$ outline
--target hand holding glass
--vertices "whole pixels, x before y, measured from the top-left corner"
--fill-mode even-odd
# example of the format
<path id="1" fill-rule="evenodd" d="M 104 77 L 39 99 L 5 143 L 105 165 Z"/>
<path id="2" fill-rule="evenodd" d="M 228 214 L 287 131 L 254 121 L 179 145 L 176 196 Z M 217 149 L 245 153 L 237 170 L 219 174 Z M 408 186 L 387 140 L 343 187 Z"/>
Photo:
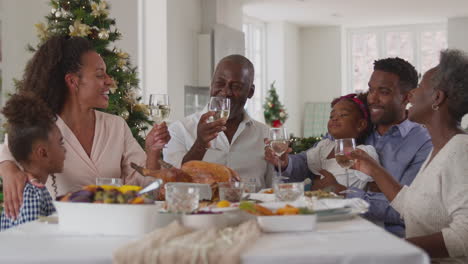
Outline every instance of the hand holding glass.
<path id="1" fill-rule="evenodd" d="M 352 167 L 354 164 L 354 160 L 349 158 L 349 154 L 356 149 L 355 139 L 353 138 L 346 138 L 342 139 L 335 139 L 335 158 L 337 162 L 341 167 L 345 169 L 346 177 L 346 184 L 347 190 L 340 192 L 343 193 L 348 193 L 353 192 L 348 188 L 350 187 L 349 182 L 349 178 L 348 169 Z"/>
<path id="2" fill-rule="evenodd" d="M 270 133 L 270 147 L 278 158 L 278 177 L 279 179 L 284 178 L 288 178 L 286 177 L 281 176 L 281 162 L 280 157 L 288 150 L 289 146 L 289 136 L 288 136 L 286 128 L 270 128 L 269 135 Z"/>

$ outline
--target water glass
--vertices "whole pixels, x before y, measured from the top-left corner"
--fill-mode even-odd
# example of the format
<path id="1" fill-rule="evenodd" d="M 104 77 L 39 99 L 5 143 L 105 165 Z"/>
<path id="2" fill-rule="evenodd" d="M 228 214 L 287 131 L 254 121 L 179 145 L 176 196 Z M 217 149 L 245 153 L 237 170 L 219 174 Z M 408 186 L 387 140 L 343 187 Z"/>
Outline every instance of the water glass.
<path id="1" fill-rule="evenodd" d="M 349 154 L 355 150 L 356 148 L 355 138 L 345 138 L 343 139 L 335 139 L 335 159 L 338 164 L 343 168 L 345 169 L 346 177 L 346 186 L 347 190 L 342 191 L 339 193 L 351 193 L 356 191 L 354 191 L 349 189 L 350 187 L 349 180 L 349 176 L 348 169 L 352 167 L 354 164 L 354 160 L 349 158 Z"/>
<path id="2" fill-rule="evenodd" d="M 100 186 L 104 185 L 113 186 L 119 187 L 123 185 L 122 179 L 120 178 L 96 178 L 96 185 Z"/>
<path id="3" fill-rule="evenodd" d="M 243 186 L 244 193 L 256 193 L 256 179 L 254 178 L 250 178 L 246 179 L 241 179 L 241 182 Z"/>
<path id="4" fill-rule="evenodd" d="M 275 197 L 277 201 L 292 202 L 297 200 L 303 197 L 304 193 L 304 183 L 302 182 L 284 183 L 280 181 L 278 181 L 274 183 L 274 191 Z"/>
<path id="5" fill-rule="evenodd" d="M 220 200 L 226 200 L 230 202 L 239 202 L 242 198 L 243 192 L 244 192 L 242 183 L 238 182 L 221 182 L 223 183 L 218 183 Z"/>
<path id="6" fill-rule="evenodd" d="M 172 184 L 174 185 L 165 186 L 165 196 L 167 207 L 167 211 L 175 213 L 191 213 L 198 209 L 199 205 L 199 189 L 195 187 L 189 187 L 191 186 Z"/>

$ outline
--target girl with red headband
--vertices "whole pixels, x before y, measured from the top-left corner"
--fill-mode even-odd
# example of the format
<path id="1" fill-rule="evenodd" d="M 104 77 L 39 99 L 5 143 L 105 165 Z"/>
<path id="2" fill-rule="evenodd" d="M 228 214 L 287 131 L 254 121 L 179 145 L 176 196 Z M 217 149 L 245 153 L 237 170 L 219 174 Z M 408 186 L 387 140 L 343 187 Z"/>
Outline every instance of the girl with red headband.
<path id="1" fill-rule="evenodd" d="M 365 139 L 371 131 L 371 124 L 369 118 L 369 112 L 366 103 L 366 95 L 349 94 L 333 100 L 331 104 L 332 108 L 328 124 L 328 132 L 334 139 L 355 138 L 357 144 L 360 144 L 356 147 L 365 151 L 378 162 L 378 156 L 374 147 L 369 145 L 362 145 Z M 320 175 L 320 170 L 326 170 L 333 174 L 335 179 L 322 180 L 318 179 L 315 180 L 312 189 L 321 189 L 332 186 L 335 187 L 335 191 L 343 190 L 346 185 L 346 175 L 345 170 L 339 165 L 335 159 L 334 150 L 335 144 L 333 140 L 327 138 L 320 141 L 315 148 L 310 149 L 307 153 L 307 161 L 309 169 L 316 175 Z M 354 170 L 349 170 L 349 186 L 364 189 L 367 183 L 373 181 L 371 177 L 361 172 Z"/>

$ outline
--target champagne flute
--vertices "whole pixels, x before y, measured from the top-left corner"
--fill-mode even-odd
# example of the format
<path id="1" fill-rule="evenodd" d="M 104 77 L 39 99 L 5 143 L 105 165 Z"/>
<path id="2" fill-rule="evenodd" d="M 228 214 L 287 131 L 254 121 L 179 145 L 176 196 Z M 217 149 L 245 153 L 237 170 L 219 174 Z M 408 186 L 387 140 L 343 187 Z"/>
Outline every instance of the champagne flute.
<path id="1" fill-rule="evenodd" d="M 209 117 L 209 122 L 212 122 L 217 120 L 223 118 L 227 120 L 229 117 L 230 113 L 230 109 L 231 103 L 229 98 L 223 97 L 211 97 L 210 100 L 208 107 L 208 111 L 210 111 L 215 112 L 214 116 Z M 216 141 L 215 139 L 212 143 L 212 148 L 216 150 L 220 150 L 222 149 L 216 147 Z"/>
<path id="2" fill-rule="evenodd" d="M 346 184 L 347 190 L 345 190 L 339 193 L 350 193 L 354 191 L 350 190 L 349 191 L 350 186 L 349 182 L 349 178 L 348 169 L 352 167 L 353 166 L 355 161 L 347 156 L 348 155 L 353 151 L 356 149 L 355 139 L 353 138 L 346 138 L 342 139 L 335 139 L 335 158 L 337 162 L 341 167 L 345 169 L 346 177 Z"/>
<path id="3" fill-rule="evenodd" d="M 151 114 L 153 121 L 157 124 L 159 124 L 167 120 L 170 114 L 170 111 L 169 98 L 167 94 L 150 94 L 149 103 L 150 114 Z"/>
<path id="4" fill-rule="evenodd" d="M 278 177 L 277 175 L 278 180 L 282 179 L 286 179 L 289 177 L 285 177 L 281 175 L 281 162 L 280 158 L 287 150 L 289 146 L 289 137 L 286 128 L 270 128 L 269 134 L 270 138 L 270 147 L 278 158 Z"/>

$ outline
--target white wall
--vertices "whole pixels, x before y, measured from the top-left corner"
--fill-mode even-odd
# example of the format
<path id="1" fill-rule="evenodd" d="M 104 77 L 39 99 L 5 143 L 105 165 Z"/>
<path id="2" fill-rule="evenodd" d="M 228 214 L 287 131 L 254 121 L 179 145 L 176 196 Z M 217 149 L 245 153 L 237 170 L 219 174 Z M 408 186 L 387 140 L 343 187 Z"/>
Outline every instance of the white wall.
<path id="1" fill-rule="evenodd" d="M 458 18 L 452 18 L 448 19 L 448 48 L 454 48 L 462 50 L 468 53 L 468 34 L 466 34 L 466 30 L 468 27 L 468 17 L 462 17 Z M 462 128 L 468 128 L 468 114 L 462 119 Z"/>
<path id="2" fill-rule="evenodd" d="M 3 55 L 2 68 L 3 74 L 2 104 L 6 101 L 6 95 L 14 91 L 14 84 L 13 79 L 21 79 L 27 61 L 31 58 L 32 54 L 26 51 L 27 43 L 36 46 L 38 42 L 34 25 L 39 22 L 44 21 L 43 17 L 50 11 L 47 0 L 4 0 L 2 14 L 2 51 Z"/>
<path id="3" fill-rule="evenodd" d="M 288 111 L 289 116 L 286 125 L 292 133 L 297 136 L 302 136 L 303 128 L 302 124 L 303 116 L 303 102 L 301 94 L 300 74 L 301 76 L 300 67 L 300 40 L 299 29 L 296 25 L 289 23 L 284 24 L 285 50 L 285 64 L 284 68 L 285 72 L 284 95 L 284 101 Z"/>
<path id="4" fill-rule="evenodd" d="M 305 102 L 330 102 L 334 98 L 341 95 L 342 80 L 341 67 L 342 58 L 341 49 L 341 29 L 337 26 L 325 26 L 323 27 L 311 27 L 301 29 L 301 75 L 302 97 Z"/>
<path id="5" fill-rule="evenodd" d="M 285 125 L 291 133 L 297 136 L 302 136 L 302 132 L 303 106 L 301 97 L 300 76 L 300 31 L 297 26 L 287 22 L 271 22 L 267 24 L 267 81 L 268 87 L 274 81 L 281 102 L 285 107 L 289 115 Z"/>
<path id="6" fill-rule="evenodd" d="M 167 93 L 168 89 L 167 66 L 167 47 L 168 43 L 167 38 L 167 0 L 143 0 L 142 2 L 141 11 L 143 18 L 140 38 L 142 50 L 140 66 L 141 65 L 142 78 L 141 83 L 143 90 L 145 104 L 149 99 L 149 94 L 154 93 Z"/>
<path id="7" fill-rule="evenodd" d="M 242 11 L 243 0 L 216 0 L 216 15 L 218 24 L 222 24 L 237 30 L 242 31 L 243 12 Z"/>
<path id="8" fill-rule="evenodd" d="M 168 60 L 167 75 L 167 87 L 171 102 L 172 108 L 171 119 L 181 119 L 184 115 L 184 85 L 198 85 L 198 35 L 201 31 L 201 0 L 169 0 L 167 3 L 167 56 Z"/>

